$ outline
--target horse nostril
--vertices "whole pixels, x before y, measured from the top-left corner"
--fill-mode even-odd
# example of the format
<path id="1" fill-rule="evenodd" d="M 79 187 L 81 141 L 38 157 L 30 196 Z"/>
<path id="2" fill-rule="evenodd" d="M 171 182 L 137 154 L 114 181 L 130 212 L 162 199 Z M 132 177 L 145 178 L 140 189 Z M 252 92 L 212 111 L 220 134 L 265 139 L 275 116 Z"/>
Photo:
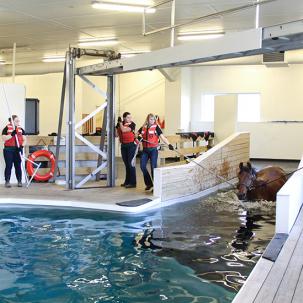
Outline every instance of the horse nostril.
<path id="1" fill-rule="evenodd" d="M 245 196 L 246 195 L 242 193 L 238 193 L 237 195 L 239 200 L 244 200 Z"/>

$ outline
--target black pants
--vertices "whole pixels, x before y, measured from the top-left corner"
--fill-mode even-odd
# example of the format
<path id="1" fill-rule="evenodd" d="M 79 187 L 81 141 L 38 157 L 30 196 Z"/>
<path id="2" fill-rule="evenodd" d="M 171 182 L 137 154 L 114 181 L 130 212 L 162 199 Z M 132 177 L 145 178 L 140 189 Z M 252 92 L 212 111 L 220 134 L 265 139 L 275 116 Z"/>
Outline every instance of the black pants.
<path id="1" fill-rule="evenodd" d="M 126 171 L 126 175 L 124 183 L 126 185 L 136 185 L 136 168 L 134 167 L 132 167 L 131 162 L 135 154 L 136 149 L 136 145 L 134 143 L 131 143 L 127 144 L 121 144 L 121 151 L 122 157 L 125 167 Z"/>
<path id="2" fill-rule="evenodd" d="M 12 167 L 14 164 L 16 177 L 19 183 L 22 179 L 21 160 L 19 153 L 17 149 L 6 149 L 6 147 L 3 151 L 6 165 L 5 170 L 5 181 L 8 182 L 10 181 Z"/>

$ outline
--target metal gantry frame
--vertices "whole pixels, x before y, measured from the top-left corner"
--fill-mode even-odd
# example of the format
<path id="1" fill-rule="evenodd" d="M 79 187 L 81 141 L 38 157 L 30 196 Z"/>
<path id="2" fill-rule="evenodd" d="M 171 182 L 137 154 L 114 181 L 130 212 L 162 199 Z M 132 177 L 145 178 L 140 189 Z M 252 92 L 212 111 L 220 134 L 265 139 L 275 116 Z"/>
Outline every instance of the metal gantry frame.
<path id="1" fill-rule="evenodd" d="M 69 48 L 66 57 L 66 61 L 64 69 L 63 83 L 61 95 L 61 101 L 59 117 L 58 132 L 58 137 L 56 147 L 56 170 L 53 178 L 55 182 L 58 170 L 58 165 L 60 154 L 60 140 L 62 129 L 62 125 L 64 109 L 64 101 L 67 100 L 66 143 L 66 189 L 75 189 L 80 188 L 95 176 L 96 180 L 100 180 L 100 172 L 107 167 L 107 186 L 111 187 L 115 187 L 115 132 L 114 125 L 115 117 L 114 94 L 114 75 L 107 76 L 107 92 L 102 90 L 84 75 L 78 75 L 76 67 L 77 49 Z M 105 102 L 82 120 L 76 123 L 75 118 L 75 111 L 76 107 L 75 96 L 75 88 L 77 75 L 87 84 L 103 98 Z M 76 164 L 75 149 L 76 139 L 78 139 L 96 153 L 98 154 L 98 165 L 92 172 L 83 178 L 80 182 L 76 183 L 75 172 Z M 104 111 L 103 124 L 99 147 L 96 146 L 79 133 L 78 129 L 85 123 L 101 111 Z M 107 147 L 105 144 L 105 136 L 107 139 Z"/>

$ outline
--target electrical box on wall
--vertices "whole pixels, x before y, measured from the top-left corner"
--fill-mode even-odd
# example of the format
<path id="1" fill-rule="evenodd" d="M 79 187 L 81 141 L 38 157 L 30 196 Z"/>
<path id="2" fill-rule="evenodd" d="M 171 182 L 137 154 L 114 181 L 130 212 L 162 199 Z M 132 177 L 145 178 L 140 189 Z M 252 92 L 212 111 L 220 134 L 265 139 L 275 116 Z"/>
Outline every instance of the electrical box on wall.
<path id="1" fill-rule="evenodd" d="M 26 134 L 31 135 L 38 135 L 39 133 L 39 99 L 32 98 L 28 98 L 26 99 L 25 108 L 25 130 Z"/>

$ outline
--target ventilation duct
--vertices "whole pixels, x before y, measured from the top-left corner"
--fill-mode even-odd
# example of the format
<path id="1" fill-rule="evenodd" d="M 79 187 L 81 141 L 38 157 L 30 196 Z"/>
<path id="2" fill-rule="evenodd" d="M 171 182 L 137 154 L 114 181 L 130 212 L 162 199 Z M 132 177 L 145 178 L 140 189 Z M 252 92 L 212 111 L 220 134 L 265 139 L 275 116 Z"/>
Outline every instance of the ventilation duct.
<path id="1" fill-rule="evenodd" d="M 285 52 L 283 51 L 279 52 L 277 52 L 267 53 L 263 54 L 263 59 L 262 63 L 268 67 L 287 67 L 288 65 L 288 64 L 285 60 Z"/>

